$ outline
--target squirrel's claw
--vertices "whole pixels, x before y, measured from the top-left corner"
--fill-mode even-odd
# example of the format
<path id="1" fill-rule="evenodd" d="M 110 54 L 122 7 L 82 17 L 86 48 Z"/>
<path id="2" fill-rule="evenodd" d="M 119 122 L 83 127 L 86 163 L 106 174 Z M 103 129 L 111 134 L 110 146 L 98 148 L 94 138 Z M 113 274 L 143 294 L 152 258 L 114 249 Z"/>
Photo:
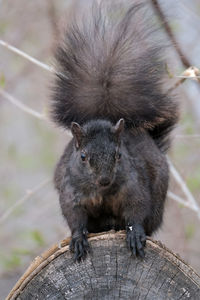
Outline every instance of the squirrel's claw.
<path id="1" fill-rule="evenodd" d="M 138 255 L 139 256 L 142 258 L 145 256 L 144 249 L 146 242 L 146 234 L 145 234 L 143 226 L 139 224 L 136 224 L 127 226 L 126 232 L 127 230 L 127 237 L 126 239 L 128 248 L 129 248 L 134 256 Z"/>
<path id="2" fill-rule="evenodd" d="M 73 236 L 72 235 L 72 239 L 70 243 L 70 251 L 75 253 L 73 258 L 75 262 L 79 262 L 84 259 L 85 259 L 88 252 L 90 252 L 90 247 L 88 242 L 87 237 L 85 234 L 81 233 L 79 235 Z"/>

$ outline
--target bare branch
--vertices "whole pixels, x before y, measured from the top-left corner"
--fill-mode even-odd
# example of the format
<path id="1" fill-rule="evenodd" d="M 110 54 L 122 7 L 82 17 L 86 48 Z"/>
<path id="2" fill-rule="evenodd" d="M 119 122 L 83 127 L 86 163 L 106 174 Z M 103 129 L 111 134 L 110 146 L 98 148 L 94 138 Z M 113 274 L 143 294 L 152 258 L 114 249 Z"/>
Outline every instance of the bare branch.
<path id="1" fill-rule="evenodd" d="M 6 92 L 4 90 L 0 89 L 0 95 L 1 95 L 10 102 L 14 105 L 16 106 L 23 111 L 24 111 L 29 114 L 39 119 L 43 120 L 47 120 L 46 116 L 37 112 L 34 110 L 25 105 L 15 98 Z"/>
<path id="2" fill-rule="evenodd" d="M 200 82 L 200 71 L 197 67 L 193 66 L 192 66 L 188 68 L 179 76 L 175 76 L 178 78 L 180 78 L 172 87 L 168 89 L 167 93 L 169 93 L 175 89 L 187 79 L 190 79 L 195 80 L 199 82 Z"/>
<path id="3" fill-rule="evenodd" d="M 181 188 L 187 199 L 188 200 L 184 203 L 187 203 L 187 206 L 193 210 L 196 211 L 198 217 L 200 220 L 200 208 L 197 203 L 197 202 L 188 188 L 186 184 L 179 173 L 176 169 L 168 157 L 168 162 L 170 169 L 170 171 L 172 175 Z"/>
<path id="4" fill-rule="evenodd" d="M 51 179 L 47 179 L 35 187 L 31 190 L 27 190 L 25 195 L 6 211 L 0 218 L 0 225 L 2 225 L 8 218 L 13 212 L 16 208 L 23 204 L 23 203 L 29 199 L 33 196 L 44 187 L 51 182 Z"/>
<path id="5" fill-rule="evenodd" d="M 152 2 L 153 6 L 157 13 L 159 17 L 162 21 L 165 28 L 165 30 L 172 42 L 175 48 L 175 49 L 179 56 L 183 64 L 186 68 L 188 68 L 192 65 L 190 61 L 188 59 L 183 53 L 177 42 L 175 37 L 167 21 L 165 16 L 162 11 L 159 5 L 157 0 L 152 0 Z"/>
<path id="6" fill-rule="evenodd" d="M 200 71 L 197 67 L 193 66 L 191 66 L 182 73 L 180 77 L 179 75 L 178 77 L 183 78 L 189 78 L 193 80 L 195 80 L 199 82 L 200 82 Z"/>
<path id="7" fill-rule="evenodd" d="M 182 135 L 178 134 L 174 136 L 177 138 L 200 138 L 200 134 L 190 134 Z"/>
<path id="8" fill-rule="evenodd" d="M 4 41 L 2 40 L 0 40 L 0 45 L 4 46 L 5 47 L 15 53 L 25 58 L 33 63 L 38 66 L 54 74 L 56 74 L 61 77 L 67 78 L 67 76 L 61 73 L 56 71 L 53 67 L 41 62 L 38 60 L 29 55 L 13 46 L 12 46 Z"/>
<path id="9" fill-rule="evenodd" d="M 2 40 L 0 40 L 0 45 L 4 46 L 5 47 L 11 51 L 25 58 L 35 64 L 39 66 L 44 69 L 53 73 L 57 73 L 56 72 L 53 67 L 49 66 L 46 64 L 45 64 L 34 58 L 22 51 L 13 46 L 12 46 L 4 41 Z"/>
<path id="10" fill-rule="evenodd" d="M 175 77 L 179 78 L 190 79 L 194 80 L 194 79 L 198 80 L 196 79 L 200 79 L 200 76 L 187 76 L 179 75 Z"/>
<path id="11" fill-rule="evenodd" d="M 194 208 L 189 205 L 188 202 L 187 203 L 184 199 L 170 191 L 168 191 L 167 196 L 172 199 L 179 203 L 180 204 L 195 211 L 196 212 L 196 210 L 194 210 Z"/>
<path id="12" fill-rule="evenodd" d="M 172 92 L 174 90 L 184 82 L 185 82 L 186 78 L 182 78 L 176 82 L 172 87 L 167 90 L 167 94 Z M 178 75 L 177 77 L 179 77 Z"/>

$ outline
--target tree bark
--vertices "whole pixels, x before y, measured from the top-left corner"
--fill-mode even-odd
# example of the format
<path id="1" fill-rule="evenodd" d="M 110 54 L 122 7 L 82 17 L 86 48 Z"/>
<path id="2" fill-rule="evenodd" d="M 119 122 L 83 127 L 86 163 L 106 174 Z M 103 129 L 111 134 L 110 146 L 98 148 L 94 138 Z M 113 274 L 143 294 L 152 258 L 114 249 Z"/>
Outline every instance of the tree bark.
<path id="1" fill-rule="evenodd" d="M 100 234 L 90 235 L 89 241 L 93 252 L 81 263 L 74 263 L 72 259 L 72 255 L 69 250 L 69 239 L 62 241 L 60 245 L 56 245 L 35 259 L 28 269 L 12 290 L 6 300 L 16 299 L 19 300 L 36 300 L 83 299 L 145 299 L 147 300 L 200 299 L 200 276 L 176 255 L 164 247 L 161 243 L 148 239 L 146 247 L 146 254 L 144 259 L 136 258 L 132 257 L 126 246 L 124 232 L 110 232 Z"/>

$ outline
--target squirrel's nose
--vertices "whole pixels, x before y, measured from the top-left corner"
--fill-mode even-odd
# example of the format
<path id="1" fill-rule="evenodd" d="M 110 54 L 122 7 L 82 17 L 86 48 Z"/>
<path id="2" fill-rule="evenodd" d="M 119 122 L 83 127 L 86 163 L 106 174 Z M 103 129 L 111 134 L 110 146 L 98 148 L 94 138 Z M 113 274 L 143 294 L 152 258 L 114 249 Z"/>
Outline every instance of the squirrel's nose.
<path id="1" fill-rule="evenodd" d="M 100 177 L 99 184 L 102 186 L 106 186 L 110 184 L 110 179 L 107 177 Z"/>

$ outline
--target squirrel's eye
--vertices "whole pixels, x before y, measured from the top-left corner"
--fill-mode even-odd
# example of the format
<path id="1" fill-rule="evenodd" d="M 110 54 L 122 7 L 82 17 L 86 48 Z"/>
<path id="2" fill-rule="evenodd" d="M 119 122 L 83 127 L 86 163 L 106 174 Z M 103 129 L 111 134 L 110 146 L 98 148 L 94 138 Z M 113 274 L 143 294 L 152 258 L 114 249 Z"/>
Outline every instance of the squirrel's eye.
<path id="1" fill-rule="evenodd" d="M 86 159 L 86 154 L 83 152 L 81 152 L 81 157 L 82 161 L 85 161 Z"/>

